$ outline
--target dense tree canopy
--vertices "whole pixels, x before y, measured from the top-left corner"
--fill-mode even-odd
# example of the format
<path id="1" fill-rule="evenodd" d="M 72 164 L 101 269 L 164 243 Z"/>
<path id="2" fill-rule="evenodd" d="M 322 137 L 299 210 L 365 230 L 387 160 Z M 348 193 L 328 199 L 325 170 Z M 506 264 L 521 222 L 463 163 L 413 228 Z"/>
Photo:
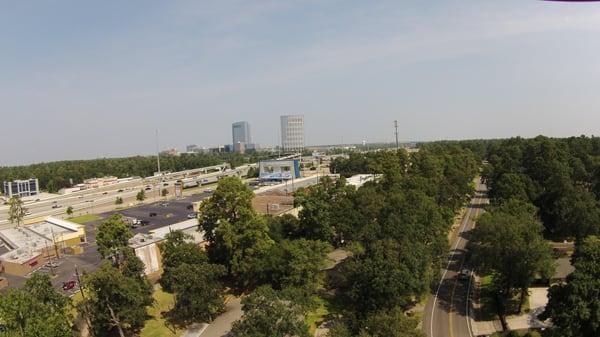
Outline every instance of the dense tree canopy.
<path id="1" fill-rule="evenodd" d="M 242 300 L 244 314 L 241 320 L 235 322 L 231 331 L 231 337 L 309 337 L 309 332 L 303 318 L 304 314 L 304 308 L 288 297 L 282 292 L 274 290 L 266 285 L 257 289 L 251 294 Z"/>
<path id="2" fill-rule="evenodd" d="M 11 336 L 32 337 L 44 336 L 51 337 L 69 337 L 73 335 L 72 326 L 72 317 L 70 311 L 70 299 L 56 292 L 51 283 L 48 274 L 35 273 L 25 284 L 22 289 L 10 289 L 0 297 L 0 321 L 7 329 L 6 334 Z"/>
<path id="3" fill-rule="evenodd" d="M 93 273 L 84 277 L 86 290 L 86 300 L 81 305 L 82 311 L 88 314 L 95 336 L 134 336 L 140 331 L 148 317 L 147 309 L 153 302 L 151 294 L 144 283 L 140 283 L 139 279 L 125 276 L 121 271 L 109 263 L 105 263 Z"/>
<path id="4" fill-rule="evenodd" d="M 515 291 L 520 291 L 521 295 L 518 310 L 519 312 L 528 288 L 538 274 L 547 279 L 552 275 L 554 268 L 550 245 L 542 238 L 543 227 L 537 219 L 534 206 L 522 201 L 511 199 L 503 204 L 492 208 L 481 216 L 476 227 L 472 232 L 473 262 L 480 273 L 492 273 L 494 284 L 501 298 L 501 304 L 511 298 Z M 503 314 L 507 305 L 503 305 L 500 309 Z"/>
<path id="5" fill-rule="evenodd" d="M 109 258 L 118 264 L 121 257 L 120 255 L 123 249 L 128 246 L 129 240 L 133 235 L 128 225 L 124 221 L 120 214 L 115 214 L 100 224 L 97 229 L 96 240 L 99 252 L 103 258 Z"/>
<path id="6" fill-rule="evenodd" d="M 218 279 L 226 274 L 224 266 L 206 263 L 193 264 L 182 263 L 171 272 L 173 281 L 172 289 L 175 294 L 175 303 L 173 308 L 168 315 L 171 321 L 184 326 L 191 323 L 199 323 L 210 322 L 219 314 L 223 312 L 225 308 L 223 292 L 223 287 Z"/>
<path id="7" fill-rule="evenodd" d="M 208 262 L 208 259 L 205 252 L 196 244 L 192 241 L 192 237 L 180 231 L 174 231 L 167 234 L 165 240 L 159 245 L 162 257 L 163 273 L 161 276 L 160 283 L 163 289 L 168 292 L 172 292 L 174 284 L 174 271 L 180 266 L 184 264 L 195 265 L 199 265 Z"/>
<path id="8" fill-rule="evenodd" d="M 558 284 L 551 287 L 549 291 L 549 301 L 544 315 L 551 318 L 555 329 L 551 332 L 551 336 L 578 337 L 596 336 L 600 335 L 600 238 L 593 235 L 584 240 L 578 248 L 574 260 L 575 271 L 567 277 L 567 284 Z"/>

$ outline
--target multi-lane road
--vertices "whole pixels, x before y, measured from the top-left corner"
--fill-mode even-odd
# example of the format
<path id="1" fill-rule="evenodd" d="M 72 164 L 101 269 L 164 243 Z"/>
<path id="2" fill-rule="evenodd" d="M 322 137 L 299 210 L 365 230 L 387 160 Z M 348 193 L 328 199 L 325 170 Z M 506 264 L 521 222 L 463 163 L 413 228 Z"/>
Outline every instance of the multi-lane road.
<path id="1" fill-rule="evenodd" d="M 423 328 L 428 337 L 473 337 L 472 326 L 472 305 L 470 297 L 473 275 L 469 271 L 469 278 L 459 279 L 459 272 L 465 269 L 470 270 L 466 260 L 468 240 L 468 233 L 474 226 L 477 218 L 483 210 L 483 206 L 487 203 L 487 187 L 478 181 L 476 191 L 460 223 L 451 240 L 451 250 L 447 264 L 441 272 L 441 279 L 433 295 L 429 299 L 425 308 Z"/>
<path id="2" fill-rule="evenodd" d="M 25 202 L 24 206 L 28 212 L 25 220 L 38 218 L 50 215 L 63 215 L 69 206 L 73 208 L 75 214 L 88 213 L 99 213 L 114 208 L 117 197 L 122 197 L 124 206 L 136 202 L 136 196 L 140 189 L 145 189 L 146 196 L 151 200 L 160 198 L 160 191 L 164 188 L 169 189 L 169 195 L 173 196 L 175 181 L 182 179 L 193 179 L 206 181 L 210 183 L 217 181 L 219 176 L 234 174 L 245 175 L 250 165 L 246 165 L 235 169 L 226 171 L 226 164 L 209 167 L 167 174 L 156 177 L 141 178 L 116 184 L 72 193 L 65 195 L 58 195 L 39 200 Z M 11 226 L 8 222 L 8 206 L 0 204 L 0 226 Z M 207 173 L 212 170 L 217 172 Z M 190 174 L 198 174 L 193 176 Z"/>

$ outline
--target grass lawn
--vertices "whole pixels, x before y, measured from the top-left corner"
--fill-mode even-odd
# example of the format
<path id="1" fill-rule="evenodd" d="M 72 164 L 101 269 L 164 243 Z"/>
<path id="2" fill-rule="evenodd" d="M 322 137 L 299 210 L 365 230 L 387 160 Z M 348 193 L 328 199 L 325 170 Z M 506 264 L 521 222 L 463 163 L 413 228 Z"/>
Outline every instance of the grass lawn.
<path id="1" fill-rule="evenodd" d="M 315 296 L 314 299 L 317 304 L 318 305 L 316 309 L 309 312 L 306 317 L 305 322 L 309 327 L 309 331 L 311 335 L 314 335 L 317 326 L 326 320 L 328 315 L 338 313 L 342 310 L 340 304 L 335 301 L 335 298 L 326 298 Z"/>
<path id="2" fill-rule="evenodd" d="M 480 285 L 480 301 L 479 320 L 493 320 L 497 318 L 496 316 L 497 310 L 491 283 L 492 282 L 492 278 L 491 274 L 481 278 Z"/>
<path id="3" fill-rule="evenodd" d="M 99 216 L 94 214 L 88 214 L 80 216 L 71 218 L 68 219 L 68 220 L 79 224 L 83 224 L 89 222 L 102 219 L 103 218 Z"/>
<path id="4" fill-rule="evenodd" d="M 145 325 L 141 332 L 140 337 L 174 337 L 181 336 L 184 331 L 180 330 L 173 331 L 171 327 L 167 327 L 163 318 L 161 312 L 167 311 L 171 309 L 174 303 L 174 296 L 165 292 L 159 287 L 156 287 L 153 295 L 155 302 L 153 306 L 149 308 L 148 313 L 152 318 L 146 321 Z"/>

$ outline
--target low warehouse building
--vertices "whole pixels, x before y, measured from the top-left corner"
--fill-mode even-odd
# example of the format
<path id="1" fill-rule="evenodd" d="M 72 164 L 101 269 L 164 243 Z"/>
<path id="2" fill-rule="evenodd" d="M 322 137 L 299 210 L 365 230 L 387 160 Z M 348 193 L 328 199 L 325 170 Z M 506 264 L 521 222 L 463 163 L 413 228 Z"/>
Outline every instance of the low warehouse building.
<path id="1" fill-rule="evenodd" d="M 166 239 L 167 234 L 173 231 L 182 231 L 191 236 L 193 241 L 200 246 L 204 246 L 206 242 L 202 233 L 198 231 L 199 225 L 197 219 L 192 219 L 153 230 L 146 234 L 139 233 L 129 240 L 129 246 L 133 248 L 137 257 L 145 264 L 145 274 L 151 279 L 157 279 L 162 272 L 162 256 L 159 248 L 159 244 Z"/>
<path id="2" fill-rule="evenodd" d="M 86 242 L 85 231 L 84 226 L 64 220 L 52 217 L 47 217 L 44 221 L 30 225 L 0 230 L 0 241 L 4 248 L 3 252 L 0 256 L 0 261 L 3 271 L 10 275 L 24 276 L 42 267 L 48 260 L 60 257 L 63 254 L 77 254 L 82 252 L 81 244 Z"/>

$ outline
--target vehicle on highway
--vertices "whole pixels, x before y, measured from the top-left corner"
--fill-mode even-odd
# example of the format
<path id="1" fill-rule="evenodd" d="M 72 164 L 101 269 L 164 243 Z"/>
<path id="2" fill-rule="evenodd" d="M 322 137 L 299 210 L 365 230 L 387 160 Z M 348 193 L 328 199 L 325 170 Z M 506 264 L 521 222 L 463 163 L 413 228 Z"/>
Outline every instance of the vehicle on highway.
<path id="1" fill-rule="evenodd" d="M 101 194 L 106 195 L 108 194 L 108 192 L 104 192 Z"/>
<path id="2" fill-rule="evenodd" d="M 470 277 L 470 270 L 463 268 L 458 274 L 458 279 L 461 280 L 468 280 Z"/>
<path id="3" fill-rule="evenodd" d="M 25 210 L 24 215 L 28 216 L 32 214 L 30 211 L 26 211 Z"/>
<path id="4" fill-rule="evenodd" d="M 154 217 L 158 215 L 157 214 L 156 212 L 150 212 L 149 215 L 150 217 Z"/>
<path id="5" fill-rule="evenodd" d="M 145 226 L 150 224 L 151 223 L 147 220 L 141 220 L 140 223 L 141 226 Z"/>
<path id="6" fill-rule="evenodd" d="M 145 190 L 148 191 L 152 189 L 151 187 L 146 187 Z"/>
<path id="7" fill-rule="evenodd" d="M 54 204 L 52 206 L 53 209 L 60 208 L 61 206 L 62 205 Z"/>
<path id="8" fill-rule="evenodd" d="M 192 210 L 193 209 L 193 205 L 191 204 L 189 205 L 187 205 L 186 208 L 188 210 Z"/>
<path id="9" fill-rule="evenodd" d="M 163 203 L 161 203 L 160 206 L 164 207 L 168 207 L 169 205 L 169 203 L 165 202 Z"/>
<path id="10" fill-rule="evenodd" d="M 163 183 L 163 186 L 169 186 L 169 183 Z"/>
<path id="11" fill-rule="evenodd" d="M 197 218 L 197 214 L 195 213 L 189 213 L 187 216 L 188 219 L 192 219 Z"/>
<path id="12" fill-rule="evenodd" d="M 204 193 L 213 193 L 214 192 L 213 189 L 212 189 L 208 188 L 210 189 L 206 189 L 205 188 Z"/>
<path id="13" fill-rule="evenodd" d="M 120 189 L 116 192 L 120 193 L 124 191 L 123 189 Z"/>

